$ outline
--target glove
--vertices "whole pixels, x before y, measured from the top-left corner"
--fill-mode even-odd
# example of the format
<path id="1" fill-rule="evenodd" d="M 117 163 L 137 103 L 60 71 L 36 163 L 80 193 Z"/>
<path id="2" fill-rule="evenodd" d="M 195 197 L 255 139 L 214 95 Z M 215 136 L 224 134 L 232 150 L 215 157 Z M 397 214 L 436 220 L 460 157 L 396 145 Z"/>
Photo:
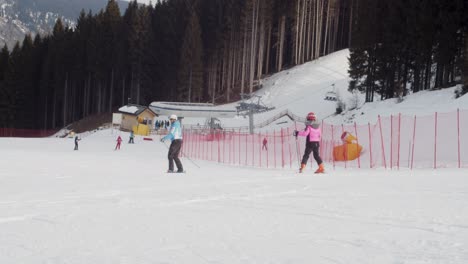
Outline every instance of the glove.
<path id="1" fill-rule="evenodd" d="M 293 136 L 297 137 L 298 135 L 298 131 L 296 130 L 293 131 Z"/>
<path id="2" fill-rule="evenodd" d="M 164 138 L 162 138 L 161 137 L 160 142 L 164 143 Z"/>

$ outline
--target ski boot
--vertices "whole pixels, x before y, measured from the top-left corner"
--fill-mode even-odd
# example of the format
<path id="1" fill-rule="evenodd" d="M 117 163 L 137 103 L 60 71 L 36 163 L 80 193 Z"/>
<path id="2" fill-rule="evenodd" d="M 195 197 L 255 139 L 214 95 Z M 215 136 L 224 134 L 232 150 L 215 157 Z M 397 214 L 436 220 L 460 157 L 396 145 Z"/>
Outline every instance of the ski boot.
<path id="1" fill-rule="evenodd" d="M 319 165 L 319 167 L 315 172 L 316 174 L 320 173 L 324 173 L 325 171 L 323 163 Z"/>
<path id="2" fill-rule="evenodd" d="M 301 164 L 301 167 L 299 169 L 299 173 L 302 173 L 304 170 L 306 166 L 306 164 Z"/>

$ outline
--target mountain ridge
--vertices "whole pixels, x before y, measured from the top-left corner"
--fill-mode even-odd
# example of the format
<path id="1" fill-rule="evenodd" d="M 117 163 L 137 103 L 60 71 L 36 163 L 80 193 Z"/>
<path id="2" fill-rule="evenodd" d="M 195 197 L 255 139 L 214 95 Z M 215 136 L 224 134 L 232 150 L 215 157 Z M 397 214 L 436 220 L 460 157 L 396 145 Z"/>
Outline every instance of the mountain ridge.
<path id="1" fill-rule="evenodd" d="M 0 0 L 0 43 L 3 47 L 5 43 L 11 50 L 17 41 L 21 42 L 27 33 L 34 35 L 39 34 L 44 35 L 51 32 L 55 23 L 58 18 L 62 18 L 64 23 L 74 28 L 77 19 L 81 10 L 90 11 L 97 13 L 106 6 L 108 0 Z M 128 6 L 128 2 L 117 0 L 122 12 Z"/>

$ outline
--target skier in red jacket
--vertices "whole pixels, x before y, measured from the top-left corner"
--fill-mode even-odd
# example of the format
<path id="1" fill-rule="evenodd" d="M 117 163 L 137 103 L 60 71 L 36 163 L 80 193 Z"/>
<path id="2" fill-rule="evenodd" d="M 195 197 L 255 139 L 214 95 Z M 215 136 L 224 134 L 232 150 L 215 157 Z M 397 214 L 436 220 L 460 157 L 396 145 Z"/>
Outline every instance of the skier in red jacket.
<path id="1" fill-rule="evenodd" d="M 120 134 L 117 139 L 117 144 L 115 148 L 115 150 L 119 149 L 120 151 L 120 146 L 122 141 L 122 137 L 121 139 Z"/>

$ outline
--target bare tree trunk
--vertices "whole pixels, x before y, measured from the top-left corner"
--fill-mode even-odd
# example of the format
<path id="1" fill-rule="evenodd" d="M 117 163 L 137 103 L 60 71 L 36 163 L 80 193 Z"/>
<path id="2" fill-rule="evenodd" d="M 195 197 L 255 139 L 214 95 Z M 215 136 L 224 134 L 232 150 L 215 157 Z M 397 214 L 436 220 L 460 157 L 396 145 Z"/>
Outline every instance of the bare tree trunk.
<path id="1" fill-rule="evenodd" d="M 109 113 L 111 113 L 112 112 L 113 100 L 114 81 L 114 69 L 112 69 L 111 74 L 111 83 L 110 87 L 109 102 Z"/>
<path id="2" fill-rule="evenodd" d="M 241 93 L 244 93 L 245 85 L 246 64 L 247 45 L 247 22 L 246 22 L 244 30 L 243 49 L 242 54 L 243 52 L 242 62 L 241 81 Z"/>
<path id="3" fill-rule="evenodd" d="M 260 31 L 259 48 L 258 53 L 259 55 L 257 65 L 257 79 L 260 79 L 262 75 L 263 71 L 264 54 L 265 38 L 265 20 L 263 16 L 261 19 Z"/>
<path id="4" fill-rule="evenodd" d="M 85 110 L 86 116 L 90 114 L 90 110 L 91 102 L 90 103 L 91 97 L 91 73 L 88 73 L 87 88 L 86 99 L 85 106 Z"/>
<path id="5" fill-rule="evenodd" d="M 267 47 L 266 56 L 265 73 L 265 74 L 269 74 L 269 71 L 270 55 L 271 37 L 271 33 L 272 29 L 271 23 L 268 27 L 267 44 L 266 49 Z"/>
<path id="6" fill-rule="evenodd" d="M 349 29 L 347 30 L 349 30 L 348 34 L 349 32 L 348 41 L 348 47 L 351 47 L 352 28 L 353 22 L 354 5 L 353 4 L 355 0 L 351 0 L 350 7 L 350 14 Z"/>
<path id="7" fill-rule="evenodd" d="M 295 24 L 295 31 L 294 50 L 294 63 L 295 65 L 299 64 L 298 58 L 299 56 L 299 44 L 298 46 L 299 40 L 299 30 L 300 12 L 300 6 L 301 0 L 298 0 L 296 4 Z"/>
<path id="8" fill-rule="evenodd" d="M 330 34 L 329 34 L 330 26 L 329 28 L 330 20 L 330 5 L 332 0 L 328 0 L 327 10 L 326 17 L 325 32 L 324 41 L 324 53 L 327 54 L 329 50 L 329 35 L 332 35 Z"/>
<path id="9" fill-rule="evenodd" d="M 48 119 L 48 97 L 46 94 L 45 98 L 44 102 L 45 102 L 44 120 L 44 129 L 47 129 L 48 127 L 47 123 Z"/>
<path id="10" fill-rule="evenodd" d="M 249 94 L 253 92 L 253 82 L 255 74 L 255 61 L 257 58 L 256 50 L 257 44 L 257 26 L 258 22 L 259 0 L 254 0 L 253 2 L 252 19 L 252 29 L 251 48 L 250 52 L 251 56 L 250 61 L 250 65 L 249 70 L 250 68 Z"/>
<path id="11" fill-rule="evenodd" d="M 141 72 L 140 68 L 139 71 L 137 75 L 136 84 L 137 93 L 136 96 L 136 104 L 140 104 L 140 87 L 141 89 L 140 84 L 140 70 Z"/>
<path id="12" fill-rule="evenodd" d="M 320 24 L 321 24 L 319 20 L 320 20 L 320 16 L 319 12 L 320 8 L 320 1 L 323 1 L 321 0 L 316 0 L 316 4 L 315 11 L 316 11 L 315 16 L 316 23 L 315 24 L 315 54 L 314 59 L 316 59 L 319 57 L 320 49 L 320 33 L 321 35 Z"/>
<path id="13" fill-rule="evenodd" d="M 463 90 L 464 92 L 468 92 L 468 29 L 466 29 L 465 32 L 464 40 L 465 42 L 465 49 L 463 53 L 464 56 L 463 57 L 462 74 L 462 80 Z"/>
<path id="14" fill-rule="evenodd" d="M 283 60 L 284 42 L 285 36 L 285 25 L 286 19 L 284 15 L 281 17 L 281 21 L 280 38 L 278 62 L 278 71 L 280 71 L 282 70 Z"/>
<path id="15" fill-rule="evenodd" d="M 212 59 L 211 68 L 210 80 L 212 88 L 212 103 L 215 104 L 216 94 L 216 88 L 217 82 L 216 83 L 217 73 L 216 71 L 217 67 L 216 63 L 217 59 L 216 57 Z"/>
<path id="16" fill-rule="evenodd" d="M 126 105 L 125 100 L 125 76 L 123 76 L 122 85 L 122 102 L 121 104 L 122 106 Z"/>
<path id="17" fill-rule="evenodd" d="M 312 30 L 313 32 L 312 23 L 312 0 L 309 0 L 308 3 L 308 9 L 307 14 L 308 18 L 307 27 L 307 40 L 306 45 L 307 51 L 306 56 L 306 60 L 309 61 L 312 59 L 312 51 L 311 53 L 312 47 Z"/>
<path id="18" fill-rule="evenodd" d="M 64 86 L 63 106 L 62 109 L 63 125 L 65 126 L 67 123 L 67 119 L 68 101 L 68 71 L 66 74 Z"/>

